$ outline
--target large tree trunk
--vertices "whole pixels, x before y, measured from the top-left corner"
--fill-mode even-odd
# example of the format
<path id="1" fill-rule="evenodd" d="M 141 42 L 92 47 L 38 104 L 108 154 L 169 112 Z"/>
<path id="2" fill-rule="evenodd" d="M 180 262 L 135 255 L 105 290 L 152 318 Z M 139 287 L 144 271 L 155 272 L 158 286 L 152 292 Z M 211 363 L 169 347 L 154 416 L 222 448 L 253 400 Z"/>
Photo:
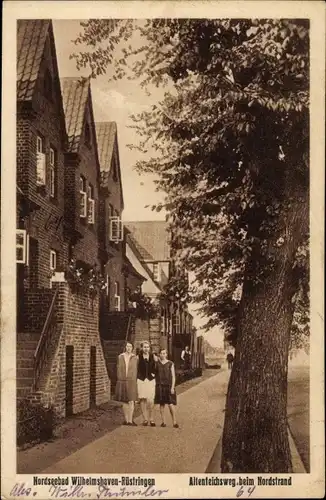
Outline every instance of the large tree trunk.
<path id="1" fill-rule="evenodd" d="M 289 341 L 294 307 L 293 296 L 296 290 L 293 275 L 296 250 L 307 233 L 309 220 L 308 186 L 294 185 L 296 180 L 289 178 L 289 184 L 286 189 L 289 203 L 283 205 L 283 209 L 275 228 L 274 234 L 269 242 L 267 252 L 271 266 L 270 270 L 260 269 L 264 266 L 261 247 L 256 248 L 254 258 L 247 270 L 239 311 L 238 334 L 234 364 L 229 383 L 223 436 L 221 472 L 246 473 L 290 473 L 292 469 L 287 429 L 287 380 Z M 253 281 L 262 270 L 265 275 L 261 283 L 253 285 Z"/>

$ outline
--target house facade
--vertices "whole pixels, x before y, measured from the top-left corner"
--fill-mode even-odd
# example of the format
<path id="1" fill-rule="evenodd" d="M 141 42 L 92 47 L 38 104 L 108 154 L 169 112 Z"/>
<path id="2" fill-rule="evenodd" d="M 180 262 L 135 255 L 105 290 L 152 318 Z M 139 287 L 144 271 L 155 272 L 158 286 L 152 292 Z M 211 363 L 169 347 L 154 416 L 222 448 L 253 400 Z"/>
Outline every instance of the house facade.
<path id="1" fill-rule="evenodd" d="M 27 20 L 17 22 L 17 200 L 16 223 L 17 301 L 17 398 L 52 404 L 58 416 L 65 417 L 110 400 L 115 383 L 117 355 L 121 352 L 125 341 L 131 339 L 138 347 L 142 340 L 149 339 L 155 351 L 162 347 L 167 348 L 171 356 L 176 356 L 177 340 L 188 343 L 186 336 L 191 330 L 192 318 L 187 309 L 173 297 L 167 301 L 162 299 L 165 288 L 173 275 L 173 266 L 165 223 L 122 223 L 124 204 L 116 123 L 94 121 L 90 80 L 83 78 L 59 78 L 53 29 L 51 20 Z M 155 307 L 155 315 L 146 319 L 138 317 L 133 300 L 134 292 L 141 292 L 151 299 Z"/>
<path id="2" fill-rule="evenodd" d="M 58 71 L 52 24 L 51 20 L 28 20 L 17 22 L 17 204 L 16 223 L 17 301 L 17 398 L 39 401 L 53 405 L 57 414 L 63 416 L 79 412 L 110 399 L 110 384 L 99 333 L 99 298 L 83 290 L 74 290 L 64 276 L 73 258 L 78 266 L 99 267 L 98 209 L 99 203 L 100 171 L 89 81 L 80 86 L 73 80 L 61 87 Z M 79 103 L 77 120 L 74 113 Z"/>
<path id="3" fill-rule="evenodd" d="M 147 278 L 142 287 L 143 293 L 150 297 L 157 306 L 157 316 L 149 321 L 148 331 L 144 324 L 136 333 L 136 344 L 145 339 L 150 341 L 154 351 L 164 348 L 168 350 L 169 355 L 174 361 L 177 367 L 181 365 L 180 358 L 182 349 L 187 345 L 192 346 L 193 342 L 193 319 L 186 305 L 174 295 L 166 296 L 166 290 L 170 282 L 175 276 L 175 269 L 166 221 L 138 221 L 136 222 L 126 222 L 125 227 L 127 239 L 126 255 L 140 274 Z"/>

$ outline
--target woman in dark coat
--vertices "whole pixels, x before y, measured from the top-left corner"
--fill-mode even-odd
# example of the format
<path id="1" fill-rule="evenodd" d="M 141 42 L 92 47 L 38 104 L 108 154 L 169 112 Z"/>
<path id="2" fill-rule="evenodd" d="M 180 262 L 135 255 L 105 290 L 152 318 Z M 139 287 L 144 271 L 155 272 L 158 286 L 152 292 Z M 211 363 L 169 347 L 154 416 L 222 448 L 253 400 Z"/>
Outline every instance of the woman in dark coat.
<path id="1" fill-rule="evenodd" d="M 126 342 L 124 352 L 118 356 L 117 369 L 117 379 L 115 395 L 116 400 L 123 402 L 123 410 L 125 419 L 124 421 L 124 425 L 138 425 L 133 421 L 134 405 L 135 401 L 138 399 L 137 390 L 137 372 L 138 360 L 137 356 L 133 354 L 133 344 L 130 342 Z"/>
<path id="2" fill-rule="evenodd" d="M 150 351 L 150 345 L 148 341 L 144 341 L 141 345 L 141 349 L 138 356 L 137 385 L 138 396 L 143 418 L 143 425 L 147 426 L 149 420 L 150 426 L 155 427 L 155 423 L 153 419 L 154 402 L 155 392 L 156 358 Z"/>
<path id="3" fill-rule="evenodd" d="M 168 404 L 173 423 L 173 427 L 178 428 L 176 417 L 176 406 L 177 402 L 176 398 L 175 385 L 176 380 L 175 373 L 174 363 L 167 359 L 167 351 L 164 349 L 160 349 L 159 358 L 156 365 L 156 379 L 155 400 L 155 404 L 159 404 L 162 421 L 161 427 L 166 427 L 165 420 L 165 405 Z"/>

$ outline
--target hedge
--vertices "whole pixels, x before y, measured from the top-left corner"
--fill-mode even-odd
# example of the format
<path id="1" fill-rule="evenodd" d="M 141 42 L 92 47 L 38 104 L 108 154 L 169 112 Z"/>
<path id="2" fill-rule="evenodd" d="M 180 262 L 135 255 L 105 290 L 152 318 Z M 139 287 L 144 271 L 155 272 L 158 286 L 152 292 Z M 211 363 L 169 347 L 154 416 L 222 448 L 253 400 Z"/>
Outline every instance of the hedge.
<path id="1" fill-rule="evenodd" d="M 41 442 L 47 441 L 53 437 L 53 435 L 55 424 L 55 416 L 53 407 L 46 407 L 40 403 L 33 403 L 28 399 L 23 399 L 18 402 L 17 407 L 17 445 L 21 446 L 28 443 Z"/>

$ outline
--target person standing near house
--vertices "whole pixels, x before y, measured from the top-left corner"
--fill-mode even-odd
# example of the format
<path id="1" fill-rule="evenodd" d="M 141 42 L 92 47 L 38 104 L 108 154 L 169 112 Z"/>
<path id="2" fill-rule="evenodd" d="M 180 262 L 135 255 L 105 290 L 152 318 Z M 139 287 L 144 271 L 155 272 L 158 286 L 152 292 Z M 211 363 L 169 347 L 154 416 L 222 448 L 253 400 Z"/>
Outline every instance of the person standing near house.
<path id="1" fill-rule="evenodd" d="M 176 406 L 177 402 L 176 400 L 175 383 L 176 381 L 174 363 L 167 359 L 167 353 L 166 349 L 161 349 L 159 353 L 159 359 L 157 363 L 155 398 L 154 403 L 160 405 L 160 410 L 162 422 L 160 427 L 166 427 L 165 418 L 165 405 L 168 405 L 172 419 L 174 428 L 178 428 L 179 426 L 176 419 Z"/>
<path id="2" fill-rule="evenodd" d="M 123 423 L 125 425 L 134 426 L 138 425 L 133 421 L 134 405 L 138 397 L 137 392 L 137 372 L 138 358 L 133 352 L 133 344 L 130 342 L 126 342 L 124 352 L 118 356 L 117 367 L 117 379 L 115 395 L 115 399 L 123 403 L 123 410 L 125 419 Z"/>
<path id="3" fill-rule="evenodd" d="M 181 359 L 183 363 L 183 367 L 186 371 L 187 370 L 191 368 L 191 352 L 189 346 L 186 346 L 184 350 L 182 351 L 181 355 Z"/>
<path id="4" fill-rule="evenodd" d="M 151 427 L 155 427 L 155 423 L 153 419 L 155 388 L 156 362 L 153 355 L 150 351 L 150 346 L 149 342 L 145 341 L 141 345 L 141 349 L 138 358 L 137 384 L 138 396 L 143 418 L 143 425 L 147 426 L 149 422 Z"/>
<path id="5" fill-rule="evenodd" d="M 231 370 L 233 365 L 234 357 L 232 353 L 230 351 L 227 355 L 228 369 Z"/>

